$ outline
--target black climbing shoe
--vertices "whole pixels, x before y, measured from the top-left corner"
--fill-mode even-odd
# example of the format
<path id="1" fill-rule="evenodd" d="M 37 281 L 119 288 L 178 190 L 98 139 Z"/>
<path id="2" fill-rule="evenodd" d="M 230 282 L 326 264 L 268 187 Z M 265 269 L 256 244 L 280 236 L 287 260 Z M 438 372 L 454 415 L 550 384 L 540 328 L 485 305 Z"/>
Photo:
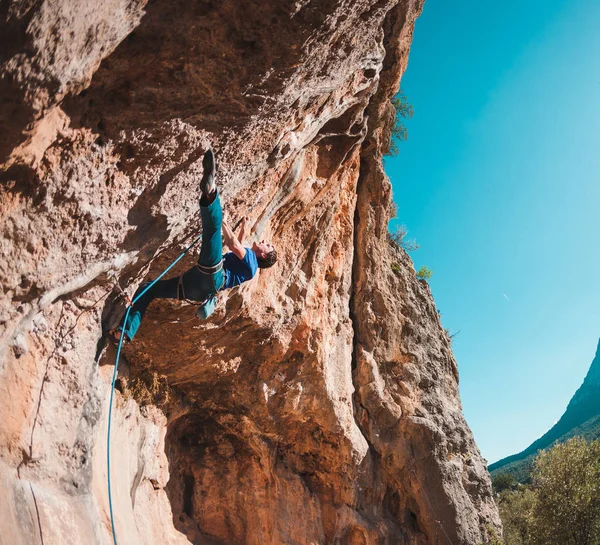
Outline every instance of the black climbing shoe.
<path id="1" fill-rule="evenodd" d="M 126 334 L 124 336 L 121 328 L 119 327 L 106 332 L 105 331 L 105 335 L 115 346 L 119 346 L 121 336 L 123 336 L 123 340 L 122 344 L 130 343 L 130 340 Z"/>
<path id="2" fill-rule="evenodd" d="M 210 198 L 216 189 L 215 176 L 215 158 L 212 150 L 208 149 L 205 153 L 203 159 L 203 169 L 204 169 L 202 178 L 200 182 L 200 188 L 204 196 Z"/>

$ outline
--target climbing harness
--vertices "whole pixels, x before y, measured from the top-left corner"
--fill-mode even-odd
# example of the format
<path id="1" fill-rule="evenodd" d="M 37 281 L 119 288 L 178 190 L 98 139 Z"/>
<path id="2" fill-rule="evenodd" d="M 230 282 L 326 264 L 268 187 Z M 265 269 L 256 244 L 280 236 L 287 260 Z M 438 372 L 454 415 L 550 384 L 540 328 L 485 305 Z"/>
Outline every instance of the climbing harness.
<path id="1" fill-rule="evenodd" d="M 114 545 L 118 545 L 117 540 L 114 522 L 111 487 L 110 456 L 110 442 L 111 422 L 114 392 L 118 369 L 120 354 L 125 333 L 122 329 L 119 340 L 117 350 L 114 370 L 112 380 L 108 420 L 107 443 L 107 470 L 108 492 L 109 506 L 112 532 Z M 116 281 L 118 289 L 125 298 L 128 304 L 125 316 L 122 324 L 126 324 L 130 312 L 134 304 L 144 295 L 175 266 L 202 237 L 200 234 L 156 279 L 149 283 L 143 291 L 132 300 L 124 291 Z"/>
<path id="2" fill-rule="evenodd" d="M 207 275 L 214 274 L 222 270 L 223 266 L 223 261 L 221 258 L 221 261 L 217 264 L 213 266 L 205 266 L 198 264 L 196 264 L 196 268 L 202 273 Z"/>
<path id="3" fill-rule="evenodd" d="M 193 306 L 203 307 L 208 302 L 216 296 L 216 290 L 201 301 L 197 301 L 186 297 L 183 279 L 184 272 L 178 277 L 177 299 Z M 223 269 L 223 259 L 221 262 L 213 267 L 204 267 L 196 263 L 196 268 L 203 274 L 210 275 Z"/>

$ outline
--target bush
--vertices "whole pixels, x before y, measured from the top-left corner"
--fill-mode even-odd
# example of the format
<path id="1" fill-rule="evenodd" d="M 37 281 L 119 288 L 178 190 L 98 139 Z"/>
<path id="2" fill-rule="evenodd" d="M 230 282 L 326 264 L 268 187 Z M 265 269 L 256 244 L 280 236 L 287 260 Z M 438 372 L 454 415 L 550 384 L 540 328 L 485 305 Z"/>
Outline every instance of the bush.
<path id="1" fill-rule="evenodd" d="M 391 102 L 395 112 L 394 117 L 394 121 L 391 130 L 390 139 L 386 155 L 396 156 L 399 152 L 398 143 L 407 140 L 408 136 L 408 131 L 403 120 L 406 119 L 411 118 L 413 114 L 413 108 L 408 101 L 401 89 L 398 94 L 393 98 Z"/>
<path id="2" fill-rule="evenodd" d="M 388 232 L 388 238 L 389 242 L 399 248 L 401 248 L 408 252 L 414 251 L 418 249 L 419 247 L 415 239 L 406 239 L 407 230 L 405 225 L 401 225 L 392 232 Z"/>
<path id="3" fill-rule="evenodd" d="M 542 545 L 554 545 L 558 543 L 566 545 L 597 545 L 600 541 L 600 440 L 589 442 L 580 437 L 574 437 L 545 451 L 540 452 L 534 464 L 533 481 L 537 494 L 533 510 L 533 530 L 536 535 L 536 543 Z"/>
<path id="4" fill-rule="evenodd" d="M 496 493 L 500 493 L 506 490 L 513 489 L 517 485 L 517 481 L 513 475 L 509 473 L 502 473 L 493 478 L 492 483 L 493 488 Z"/>
<path id="5" fill-rule="evenodd" d="M 600 545 L 600 440 L 589 442 L 579 437 L 574 437 L 545 451 L 541 451 L 535 460 L 532 475 L 532 487 L 522 486 L 513 491 L 506 490 L 499 495 L 498 502 L 500 514 L 503 522 L 505 545 Z"/>
<path id="6" fill-rule="evenodd" d="M 521 489 L 516 491 L 505 491 L 500 495 L 499 508 L 500 515 L 503 523 L 505 545 L 532 545 L 535 543 L 532 535 L 532 512 L 536 497 L 535 492 L 527 487 Z"/>
<path id="7" fill-rule="evenodd" d="M 434 272 L 425 266 L 422 266 L 416 274 L 417 278 L 420 280 L 429 280 Z"/>
<path id="8" fill-rule="evenodd" d="M 503 541 L 498 537 L 494 529 L 490 527 L 488 527 L 487 531 L 489 537 L 482 543 L 479 545 L 505 545 Z"/>

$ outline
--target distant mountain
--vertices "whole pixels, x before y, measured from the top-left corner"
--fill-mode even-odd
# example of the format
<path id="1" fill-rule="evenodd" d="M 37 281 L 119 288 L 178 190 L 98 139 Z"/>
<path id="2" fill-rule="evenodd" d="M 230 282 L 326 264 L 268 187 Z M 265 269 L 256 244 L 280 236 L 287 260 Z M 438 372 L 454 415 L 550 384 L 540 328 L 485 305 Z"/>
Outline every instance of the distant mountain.
<path id="1" fill-rule="evenodd" d="M 532 462 L 539 450 L 546 448 L 557 442 L 562 442 L 575 435 L 581 435 L 589 439 L 600 438 L 600 340 L 595 357 L 582 384 L 570 401 L 566 410 L 558 422 L 545 434 L 520 453 L 505 458 L 490 465 L 489 469 L 493 476 L 503 473 L 512 473 L 519 482 L 528 481 Z"/>

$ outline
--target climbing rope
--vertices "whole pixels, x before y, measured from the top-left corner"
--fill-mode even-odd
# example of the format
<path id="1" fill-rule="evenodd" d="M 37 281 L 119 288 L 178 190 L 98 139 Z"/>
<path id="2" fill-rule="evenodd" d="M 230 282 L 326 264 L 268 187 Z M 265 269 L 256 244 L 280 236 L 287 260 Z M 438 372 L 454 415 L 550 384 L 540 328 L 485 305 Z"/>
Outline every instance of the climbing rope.
<path id="1" fill-rule="evenodd" d="M 111 422 L 114 392 L 118 369 L 120 354 L 125 333 L 122 329 L 117 349 L 115 364 L 112 381 L 108 419 L 107 446 L 107 470 L 108 492 L 109 506 L 112 532 L 114 545 L 118 545 L 117 540 L 114 522 L 111 487 L 110 454 L 110 442 Z M 126 297 L 128 304 L 126 313 L 122 324 L 126 324 L 130 312 L 134 304 L 144 295 L 176 265 L 203 236 L 199 235 L 169 266 L 138 295 L 132 300 L 128 297 Z M 120 291 L 124 293 L 120 286 L 119 287 Z"/>
<path id="2" fill-rule="evenodd" d="M 453 545 L 453 543 L 446 531 L 442 522 L 438 518 L 438 516 L 431 502 L 426 490 L 421 481 L 418 475 L 414 469 L 411 469 L 417 480 L 421 488 L 433 514 L 435 522 L 437 522 L 445 536 L 449 544 Z M 436 536 L 437 538 L 437 531 Z"/>

